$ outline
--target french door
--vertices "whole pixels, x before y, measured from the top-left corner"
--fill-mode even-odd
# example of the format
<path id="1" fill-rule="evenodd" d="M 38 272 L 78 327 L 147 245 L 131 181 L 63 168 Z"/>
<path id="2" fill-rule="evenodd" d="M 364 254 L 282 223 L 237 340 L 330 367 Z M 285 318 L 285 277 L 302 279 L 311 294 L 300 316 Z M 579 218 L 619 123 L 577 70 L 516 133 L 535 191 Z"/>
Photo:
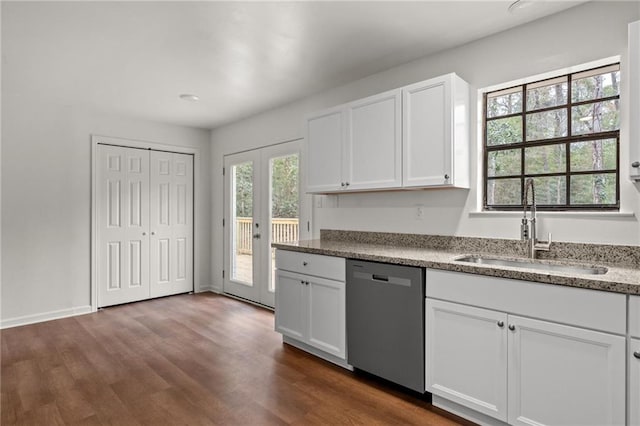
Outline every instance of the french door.
<path id="1" fill-rule="evenodd" d="M 224 269 L 223 292 L 268 306 L 273 307 L 275 295 L 275 272 L 274 251 L 271 247 L 271 242 L 298 240 L 300 235 L 299 150 L 299 141 L 294 141 L 241 153 L 225 156 L 225 176 L 224 183 L 225 214 Z"/>
<path id="2" fill-rule="evenodd" d="M 99 144 L 98 148 L 97 169 L 97 203 L 98 237 L 97 250 L 98 306 L 101 307 L 192 291 L 193 283 L 193 159 L 191 155 Z"/>

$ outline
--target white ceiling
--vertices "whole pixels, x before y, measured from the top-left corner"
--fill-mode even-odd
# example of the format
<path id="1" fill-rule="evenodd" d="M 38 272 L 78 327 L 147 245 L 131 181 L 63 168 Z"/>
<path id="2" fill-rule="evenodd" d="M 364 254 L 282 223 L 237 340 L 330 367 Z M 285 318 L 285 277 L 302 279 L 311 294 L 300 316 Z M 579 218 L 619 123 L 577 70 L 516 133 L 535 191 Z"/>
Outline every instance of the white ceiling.
<path id="1" fill-rule="evenodd" d="M 367 1 L 347 2 L 308 1 L 304 2 L 52 2 L 2 2 L 2 52 L 3 96 L 35 96 L 44 101 L 97 109 L 110 113 L 193 127 L 212 128 L 366 76 L 433 53 L 472 41 L 568 8 L 585 1 L 536 1 L 514 13 L 506 11 L 512 1 L 476 1 L 371 2 Z M 197 93 L 201 100 L 195 103 L 178 99 L 180 93 Z"/>

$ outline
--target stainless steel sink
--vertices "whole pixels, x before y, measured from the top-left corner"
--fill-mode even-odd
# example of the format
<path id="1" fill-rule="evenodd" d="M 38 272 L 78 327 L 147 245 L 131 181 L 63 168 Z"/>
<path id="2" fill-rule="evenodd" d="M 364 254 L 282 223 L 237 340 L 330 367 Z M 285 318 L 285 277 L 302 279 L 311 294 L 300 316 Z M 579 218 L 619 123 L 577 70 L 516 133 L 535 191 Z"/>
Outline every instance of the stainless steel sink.
<path id="1" fill-rule="evenodd" d="M 524 259 L 520 260 L 510 259 L 503 259 L 480 256 L 473 255 L 471 256 L 466 256 L 456 259 L 457 261 L 482 265 L 502 266 L 537 270 L 549 272 L 558 272 L 574 274 L 591 275 L 599 275 L 606 274 L 608 270 L 606 267 L 594 266 L 586 266 L 574 264 L 570 265 L 544 263 L 539 261 L 532 261 Z"/>

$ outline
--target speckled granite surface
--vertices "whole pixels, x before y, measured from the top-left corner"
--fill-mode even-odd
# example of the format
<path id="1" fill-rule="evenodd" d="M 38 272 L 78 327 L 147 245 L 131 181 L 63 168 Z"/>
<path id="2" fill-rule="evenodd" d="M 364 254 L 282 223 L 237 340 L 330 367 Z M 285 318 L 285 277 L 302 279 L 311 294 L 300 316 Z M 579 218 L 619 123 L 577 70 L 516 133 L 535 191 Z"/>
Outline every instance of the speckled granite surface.
<path id="1" fill-rule="evenodd" d="M 640 295 L 640 246 L 624 246 L 566 243 L 560 242 L 552 244 L 550 252 L 540 252 L 538 263 L 563 264 L 569 263 L 591 266 L 607 266 L 608 272 L 602 275 L 593 275 L 545 271 L 513 267 L 481 265 L 457 261 L 462 255 L 481 254 L 497 258 L 521 258 L 526 256 L 526 245 L 518 240 L 384 233 L 322 230 L 320 240 L 305 240 L 289 243 L 274 243 L 273 247 L 296 251 L 358 259 L 423 267 L 545 283 L 629 294 Z"/>

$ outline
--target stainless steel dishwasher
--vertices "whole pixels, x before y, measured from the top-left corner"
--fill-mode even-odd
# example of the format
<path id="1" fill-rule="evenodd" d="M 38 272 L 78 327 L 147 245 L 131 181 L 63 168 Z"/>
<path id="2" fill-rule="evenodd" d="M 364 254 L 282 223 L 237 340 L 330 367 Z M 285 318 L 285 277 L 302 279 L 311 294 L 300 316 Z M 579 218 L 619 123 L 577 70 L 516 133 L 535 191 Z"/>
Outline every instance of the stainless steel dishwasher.
<path id="1" fill-rule="evenodd" d="M 424 312 L 425 276 L 423 268 L 355 260 L 348 259 L 346 265 L 346 315 L 347 337 L 347 362 L 357 368 L 421 393 L 425 393 L 424 354 Z"/>

